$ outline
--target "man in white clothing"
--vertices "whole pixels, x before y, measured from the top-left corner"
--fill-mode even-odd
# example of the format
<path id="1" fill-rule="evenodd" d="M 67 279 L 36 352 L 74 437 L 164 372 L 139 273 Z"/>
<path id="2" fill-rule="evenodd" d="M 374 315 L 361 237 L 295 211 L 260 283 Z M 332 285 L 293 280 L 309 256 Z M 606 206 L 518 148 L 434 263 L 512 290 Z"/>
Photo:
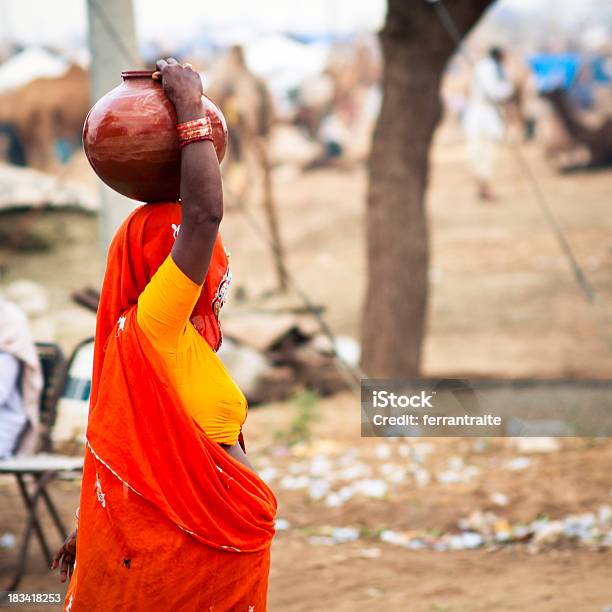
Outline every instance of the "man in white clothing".
<path id="1" fill-rule="evenodd" d="M 26 315 L 14 304 L 0 298 L 0 458 L 13 455 L 17 452 L 24 455 L 37 451 L 39 430 L 39 406 L 43 380 L 40 362 L 30 332 Z"/>
<path id="2" fill-rule="evenodd" d="M 479 199 L 486 201 L 494 200 L 494 196 L 491 186 L 495 160 L 498 145 L 504 136 L 505 126 L 503 103 L 510 100 L 514 93 L 514 87 L 507 77 L 503 68 L 504 54 L 501 49 L 496 47 L 489 50 L 488 55 L 477 63 L 474 69 L 470 90 L 470 94 L 463 122 L 466 135 L 466 153 L 473 173 L 476 179 Z"/>

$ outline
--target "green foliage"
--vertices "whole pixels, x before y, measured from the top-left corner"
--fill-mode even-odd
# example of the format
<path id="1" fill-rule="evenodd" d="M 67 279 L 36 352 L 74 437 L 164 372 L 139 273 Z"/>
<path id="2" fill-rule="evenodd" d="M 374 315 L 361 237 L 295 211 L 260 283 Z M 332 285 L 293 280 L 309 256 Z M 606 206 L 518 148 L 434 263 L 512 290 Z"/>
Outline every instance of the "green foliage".
<path id="1" fill-rule="evenodd" d="M 316 393 L 309 390 L 301 390 L 294 395 L 290 402 L 290 408 L 293 412 L 292 420 L 287 431 L 280 431 L 276 432 L 276 438 L 289 445 L 293 445 L 302 442 L 309 442 L 312 437 L 311 426 L 320 419 L 319 408 L 318 403 L 319 397 Z"/>

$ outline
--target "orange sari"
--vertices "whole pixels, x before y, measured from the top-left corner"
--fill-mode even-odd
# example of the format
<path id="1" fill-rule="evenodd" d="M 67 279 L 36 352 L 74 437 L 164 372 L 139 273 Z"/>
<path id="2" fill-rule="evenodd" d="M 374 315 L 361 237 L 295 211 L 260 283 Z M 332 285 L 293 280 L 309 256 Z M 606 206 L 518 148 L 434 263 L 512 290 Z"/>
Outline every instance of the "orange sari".
<path id="1" fill-rule="evenodd" d="M 181 217 L 179 204 L 149 204 L 136 209 L 119 229 L 110 248 L 97 321 L 93 377 L 85 463 L 80 504 L 76 562 L 63 609 L 69 612 L 129 610 L 229 611 L 262 612 L 267 609 L 267 585 L 276 506 L 274 494 L 256 474 L 228 455 L 219 445 L 211 441 L 182 406 L 161 361 L 135 321 L 138 296 L 171 249 Z M 217 313 L 225 298 L 228 266 L 226 253 L 218 236 L 204 287 L 191 320 L 215 351 L 222 339 Z"/>

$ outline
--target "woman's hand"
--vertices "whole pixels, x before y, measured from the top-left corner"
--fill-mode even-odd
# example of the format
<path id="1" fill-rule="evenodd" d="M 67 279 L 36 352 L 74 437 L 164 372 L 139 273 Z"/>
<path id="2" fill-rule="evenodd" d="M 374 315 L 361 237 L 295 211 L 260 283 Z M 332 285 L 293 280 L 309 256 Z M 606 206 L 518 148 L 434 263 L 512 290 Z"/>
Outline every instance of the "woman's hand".
<path id="1" fill-rule="evenodd" d="M 55 570 L 59 565 L 60 569 L 59 578 L 62 583 L 66 581 L 67 576 L 72 576 L 76 555 L 76 549 L 77 531 L 75 528 L 74 532 L 69 535 L 63 544 L 58 550 L 55 555 L 52 562 L 51 569 Z"/>
<path id="2" fill-rule="evenodd" d="M 161 80 L 165 95 L 174 104 L 179 122 L 185 122 L 202 116 L 202 98 L 203 92 L 202 81 L 199 73 L 193 70 L 190 64 L 179 64 L 175 58 L 168 58 L 167 60 L 161 59 L 156 62 L 157 69 L 152 78 Z"/>

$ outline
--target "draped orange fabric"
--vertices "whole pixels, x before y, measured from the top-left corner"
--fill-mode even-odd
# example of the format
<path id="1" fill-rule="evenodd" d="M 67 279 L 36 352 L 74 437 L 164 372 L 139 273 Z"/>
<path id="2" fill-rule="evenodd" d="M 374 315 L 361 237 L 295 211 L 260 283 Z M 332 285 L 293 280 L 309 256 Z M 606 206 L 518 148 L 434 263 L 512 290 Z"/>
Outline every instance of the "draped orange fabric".
<path id="1" fill-rule="evenodd" d="M 97 321 L 91 402 L 87 436 L 88 441 L 81 494 L 75 570 L 67 592 L 64 608 L 68 612 L 177 610 L 262 612 L 267 609 L 267 584 L 276 505 L 274 494 L 256 474 L 235 460 L 209 438 L 183 408 L 160 359 L 136 323 L 137 297 L 172 248 L 181 215 L 179 204 L 146 204 L 132 213 L 118 231 L 110 248 Z M 204 288 L 191 318 L 193 324 L 216 351 L 222 339 L 217 313 L 225 297 L 229 262 L 218 236 Z"/>

